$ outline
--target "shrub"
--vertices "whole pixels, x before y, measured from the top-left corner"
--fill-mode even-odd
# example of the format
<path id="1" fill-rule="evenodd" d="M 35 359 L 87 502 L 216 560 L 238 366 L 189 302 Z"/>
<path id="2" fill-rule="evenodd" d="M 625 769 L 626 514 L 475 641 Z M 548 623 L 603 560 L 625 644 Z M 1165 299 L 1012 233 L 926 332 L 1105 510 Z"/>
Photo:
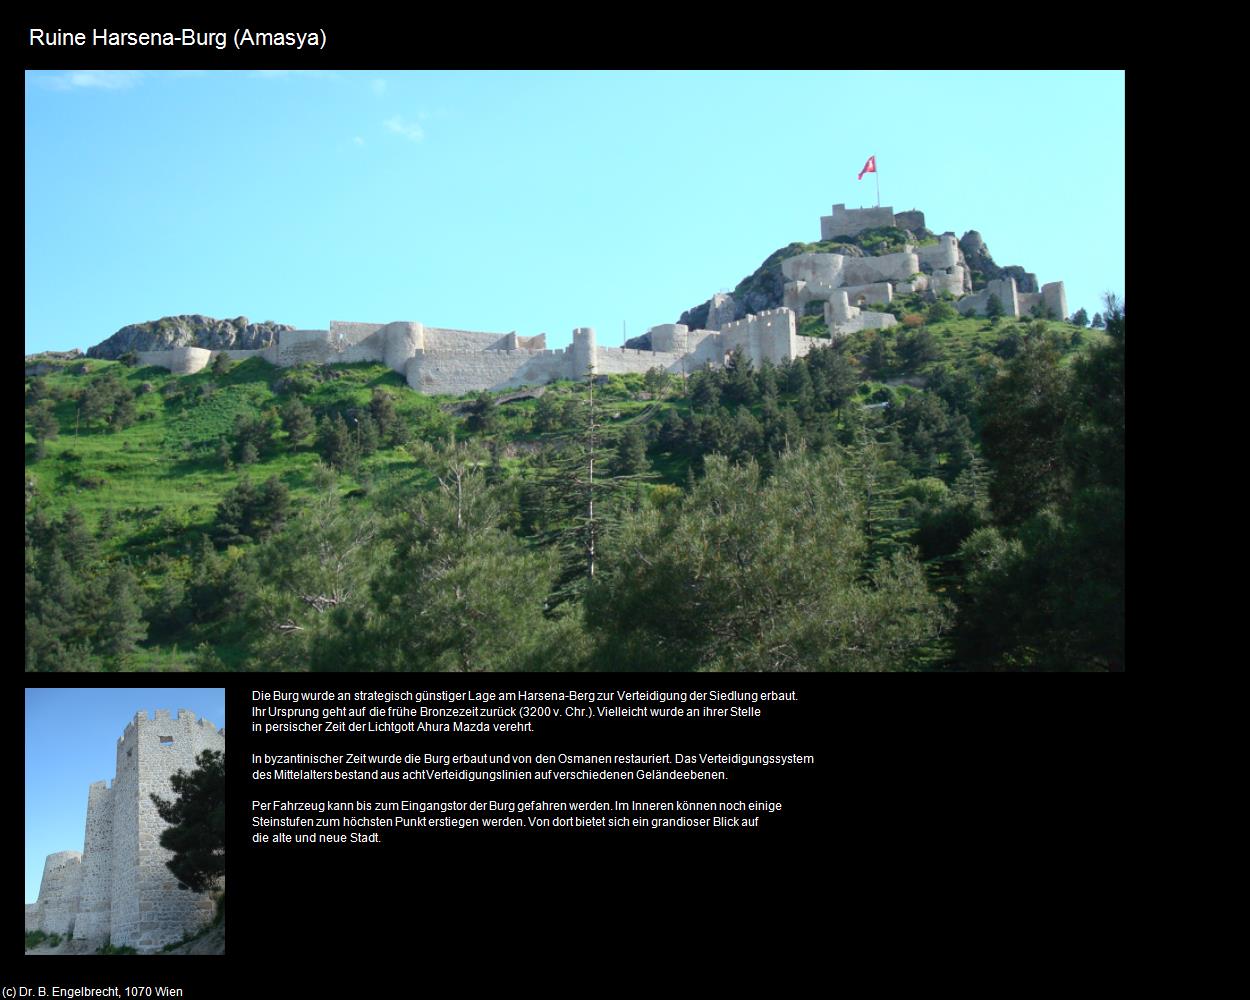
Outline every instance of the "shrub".
<path id="1" fill-rule="evenodd" d="M 95 954 L 107 955 L 128 954 L 137 954 L 136 949 L 130 946 L 115 946 L 110 941 L 97 949 Z"/>
<path id="2" fill-rule="evenodd" d="M 912 313 L 907 313 L 902 318 L 902 323 L 905 327 L 912 328 L 917 328 L 923 325 L 925 321 L 924 317 L 918 314 Z"/>

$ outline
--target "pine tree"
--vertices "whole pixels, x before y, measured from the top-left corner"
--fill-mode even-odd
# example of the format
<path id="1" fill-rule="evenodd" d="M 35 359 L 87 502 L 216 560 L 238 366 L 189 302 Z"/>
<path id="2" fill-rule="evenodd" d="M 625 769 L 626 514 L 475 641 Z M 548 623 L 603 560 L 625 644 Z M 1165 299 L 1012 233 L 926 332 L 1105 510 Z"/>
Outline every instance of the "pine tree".
<path id="1" fill-rule="evenodd" d="M 282 408 L 282 425 L 288 436 L 288 443 L 291 448 L 296 448 L 310 436 L 315 430 L 315 420 L 311 410 L 297 397 L 293 397 Z"/>
<path id="2" fill-rule="evenodd" d="M 97 640 L 99 649 L 115 666 L 121 663 L 136 649 L 139 642 L 146 638 L 148 627 L 143 618 L 139 586 L 133 573 L 126 564 L 116 563 L 109 571 L 106 585 L 107 603 L 100 621 Z"/>
<path id="3" fill-rule="evenodd" d="M 225 796 L 224 753 L 206 749 L 197 756 L 195 769 L 188 773 L 180 769 L 169 779 L 175 797 L 169 801 L 153 793 L 151 799 L 161 819 L 172 825 L 161 833 L 160 845 L 174 854 L 165 864 L 178 880 L 192 891 L 201 892 L 217 887 L 225 872 Z"/>

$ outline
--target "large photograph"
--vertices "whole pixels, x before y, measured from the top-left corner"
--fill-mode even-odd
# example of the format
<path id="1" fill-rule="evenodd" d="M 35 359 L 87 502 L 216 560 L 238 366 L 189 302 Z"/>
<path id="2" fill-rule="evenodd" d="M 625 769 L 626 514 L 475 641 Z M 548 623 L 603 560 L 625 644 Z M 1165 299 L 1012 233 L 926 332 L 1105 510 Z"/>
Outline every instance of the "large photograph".
<path id="1" fill-rule="evenodd" d="M 26 671 L 1122 671 L 1124 667 L 1124 73 L 1119 71 L 734 72 L 46 71 L 26 73 L 25 658 Z"/>

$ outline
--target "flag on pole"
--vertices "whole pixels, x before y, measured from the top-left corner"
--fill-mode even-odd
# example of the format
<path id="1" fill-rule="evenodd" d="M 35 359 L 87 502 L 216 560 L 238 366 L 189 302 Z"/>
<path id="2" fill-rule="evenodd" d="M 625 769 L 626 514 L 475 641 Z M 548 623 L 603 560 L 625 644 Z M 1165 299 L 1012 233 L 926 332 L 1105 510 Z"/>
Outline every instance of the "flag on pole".
<path id="1" fill-rule="evenodd" d="M 858 175 L 857 180 L 861 180 L 865 173 L 876 173 L 875 155 L 871 155 Z"/>

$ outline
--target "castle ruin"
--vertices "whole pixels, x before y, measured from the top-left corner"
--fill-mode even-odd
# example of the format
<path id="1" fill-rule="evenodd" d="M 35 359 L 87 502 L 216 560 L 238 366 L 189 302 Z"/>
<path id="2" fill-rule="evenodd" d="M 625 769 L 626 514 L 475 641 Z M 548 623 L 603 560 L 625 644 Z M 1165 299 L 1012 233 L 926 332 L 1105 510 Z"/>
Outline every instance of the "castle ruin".
<path id="1" fill-rule="evenodd" d="M 196 893 L 181 885 L 165 864 L 172 854 L 160 845 L 159 836 L 168 825 L 160 817 L 150 797 L 154 793 L 166 799 L 174 798 L 170 779 L 177 770 L 194 771 L 197 757 L 204 750 L 224 751 L 225 731 L 181 708 L 173 717 L 168 710 L 157 710 L 151 720 L 140 710 L 117 742 L 115 777 L 111 784 L 96 782 L 89 786 L 83 851 L 60 851 L 47 856 L 37 902 L 25 906 L 25 929 L 69 936 L 90 946 L 111 942 L 115 946 L 130 946 L 141 952 L 155 951 L 199 929 L 213 917 L 213 903 L 209 893 Z"/>
<path id="2" fill-rule="evenodd" d="M 738 349 L 756 366 L 767 360 L 777 365 L 806 355 L 817 341 L 797 334 L 797 320 L 813 302 L 821 305 L 830 336 L 835 339 L 858 330 L 891 327 L 898 322 L 893 315 L 869 307 L 889 304 L 895 296 L 921 292 L 953 296 L 962 315 L 986 315 L 991 295 L 997 297 L 1004 316 L 1017 318 L 1037 308 L 1063 319 L 1068 314 L 1062 281 L 1024 291 L 1010 275 L 990 281 L 985 289 L 973 293 L 972 272 L 953 232 L 939 235 L 936 245 L 904 246 L 901 252 L 863 258 L 835 253 L 806 253 L 782 260 L 783 306 L 738 318 L 733 296 L 718 292 L 708 304 L 706 329 L 692 329 L 682 324 L 662 324 L 647 331 L 651 349 L 597 347 L 594 329 L 578 328 L 568 349 L 547 349 L 545 333 L 532 336 L 431 327 L 416 322 L 368 323 L 331 321 L 328 330 L 281 330 L 272 346 L 258 350 L 215 350 L 193 347 L 139 353 L 140 364 L 164 367 L 181 375 L 200 371 L 219 353 L 237 361 L 258 356 L 278 366 L 380 361 L 401 375 L 412 389 L 425 393 L 457 395 L 482 390 L 503 390 L 596 374 L 644 373 L 653 368 L 684 375 L 706 365 L 721 365 Z M 890 207 L 850 209 L 839 203 L 821 221 L 822 242 L 855 235 L 871 228 L 894 227 L 916 232 L 926 225 L 923 211 L 896 212 Z"/>

